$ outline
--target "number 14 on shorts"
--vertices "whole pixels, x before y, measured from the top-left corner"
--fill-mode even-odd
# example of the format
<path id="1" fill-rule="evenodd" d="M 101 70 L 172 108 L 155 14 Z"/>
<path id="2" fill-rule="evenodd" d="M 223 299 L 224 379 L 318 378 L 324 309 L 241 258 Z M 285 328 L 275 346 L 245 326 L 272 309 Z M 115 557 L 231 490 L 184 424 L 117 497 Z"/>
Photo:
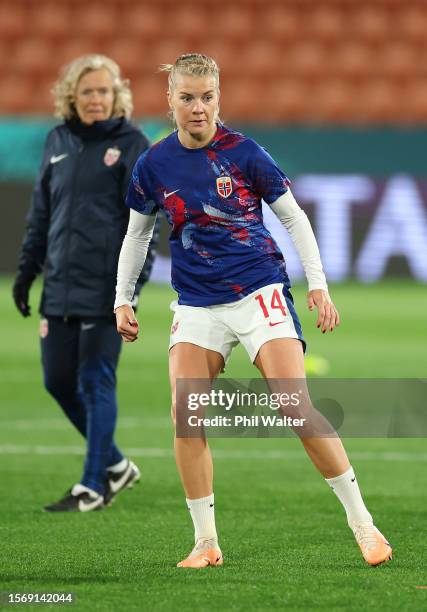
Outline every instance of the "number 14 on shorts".
<path id="1" fill-rule="evenodd" d="M 286 317 L 286 310 L 284 305 L 282 301 L 282 297 L 277 288 L 275 288 L 271 296 L 270 304 L 266 303 L 264 297 L 261 293 L 255 296 L 255 299 L 259 304 L 265 319 L 270 318 L 270 315 L 274 313 L 275 310 L 280 310 L 283 316 Z M 284 321 L 273 322 L 269 322 L 269 325 L 272 326 L 277 325 L 284 322 Z"/>

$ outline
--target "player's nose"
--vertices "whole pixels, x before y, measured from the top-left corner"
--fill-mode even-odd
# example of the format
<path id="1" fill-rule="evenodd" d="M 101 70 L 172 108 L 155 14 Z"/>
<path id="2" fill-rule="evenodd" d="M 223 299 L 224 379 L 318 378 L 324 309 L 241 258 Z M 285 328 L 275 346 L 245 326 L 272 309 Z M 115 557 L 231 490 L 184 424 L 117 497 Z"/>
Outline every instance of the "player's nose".
<path id="1" fill-rule="evenodd" d="M 196 99 L 194 103 L 193 110 L 194 113 L 200 114 L 204 112 L 204 106 L 202 101 L 200 100 L 202 99 Z"/>

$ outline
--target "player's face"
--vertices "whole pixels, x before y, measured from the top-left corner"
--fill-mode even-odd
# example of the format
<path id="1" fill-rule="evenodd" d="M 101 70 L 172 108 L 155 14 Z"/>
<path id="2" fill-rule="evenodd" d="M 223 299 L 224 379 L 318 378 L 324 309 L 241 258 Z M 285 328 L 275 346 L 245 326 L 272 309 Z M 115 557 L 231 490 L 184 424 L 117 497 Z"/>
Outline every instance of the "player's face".
<path id="1" fill-rule="evenodd" d="M 177 75 L 173 92 L 168 94 L 169 105 L 174 114 L 180 139 L 183 145 L 192 148 L 203 147 L 212 139 L 216 131 L 216 121 L 219 109 L 219 94 L 215 78 L 207 76 L 195 77 L 188 75 Z"/>
<path id="2" fill-rule="evenodd" d="M 104 68 L 91 71 L 81 77 L 77 85 L 75 99 L 75 107 L 80 120 L 85 124 L 90 125 L 95 121 L 105 120 L 110 118 L 113 110 L 114 98 L 113 82 L 111 73 L 107 69 Z"/>

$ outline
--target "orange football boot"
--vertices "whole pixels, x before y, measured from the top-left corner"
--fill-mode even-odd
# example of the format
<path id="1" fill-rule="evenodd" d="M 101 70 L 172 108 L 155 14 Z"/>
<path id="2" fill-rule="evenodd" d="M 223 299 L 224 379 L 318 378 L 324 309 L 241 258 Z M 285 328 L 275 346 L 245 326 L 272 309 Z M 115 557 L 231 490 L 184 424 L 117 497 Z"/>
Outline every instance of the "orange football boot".
<path id="1" fill-rule="evenodd" d="M 392 559 L 392 548 L 387 540 L 373 524 L 372 522 L 363 522 L 353 521 L 349 524 L 353 532 L 356 540 L 361 550 L 363 556 L 367 563 L 372 566 L 376 566 L 384 562 Z"/>
<path id="2" fill-rule="evenodd" d="M 176 567 L 185 567 L 199 569 L 209 566 L 219 566 L 223 564 L 223 557 L 220 549 L 219 549 L 218 544 L 216 539 L 199 539 L 189 556 L 184 560 L 178 563 Z"/>

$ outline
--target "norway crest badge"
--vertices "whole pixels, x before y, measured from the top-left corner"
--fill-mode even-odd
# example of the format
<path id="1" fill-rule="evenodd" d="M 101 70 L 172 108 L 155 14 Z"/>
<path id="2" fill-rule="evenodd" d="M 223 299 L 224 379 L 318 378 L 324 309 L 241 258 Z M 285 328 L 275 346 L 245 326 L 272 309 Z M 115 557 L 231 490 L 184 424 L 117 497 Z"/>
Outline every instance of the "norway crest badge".
<path id="1" fill-rule="evenodd" d="M 115 148 L 108 148 L 105 153 L 104 158 L 104 162 L 107 166 L 111 166 L 115 164 L 118 160 L 121 154 L 121 152 L 119 149 L 114 147 Z"/>
<path id="2" fill-rule="evenodd" d="M 230 177 L 228 176 L 222 176 L 216 179 L 216 181 L 217 191 L 221 197 L 226 198 L 230 196 L 232 192 L 232 182 Z"/>

